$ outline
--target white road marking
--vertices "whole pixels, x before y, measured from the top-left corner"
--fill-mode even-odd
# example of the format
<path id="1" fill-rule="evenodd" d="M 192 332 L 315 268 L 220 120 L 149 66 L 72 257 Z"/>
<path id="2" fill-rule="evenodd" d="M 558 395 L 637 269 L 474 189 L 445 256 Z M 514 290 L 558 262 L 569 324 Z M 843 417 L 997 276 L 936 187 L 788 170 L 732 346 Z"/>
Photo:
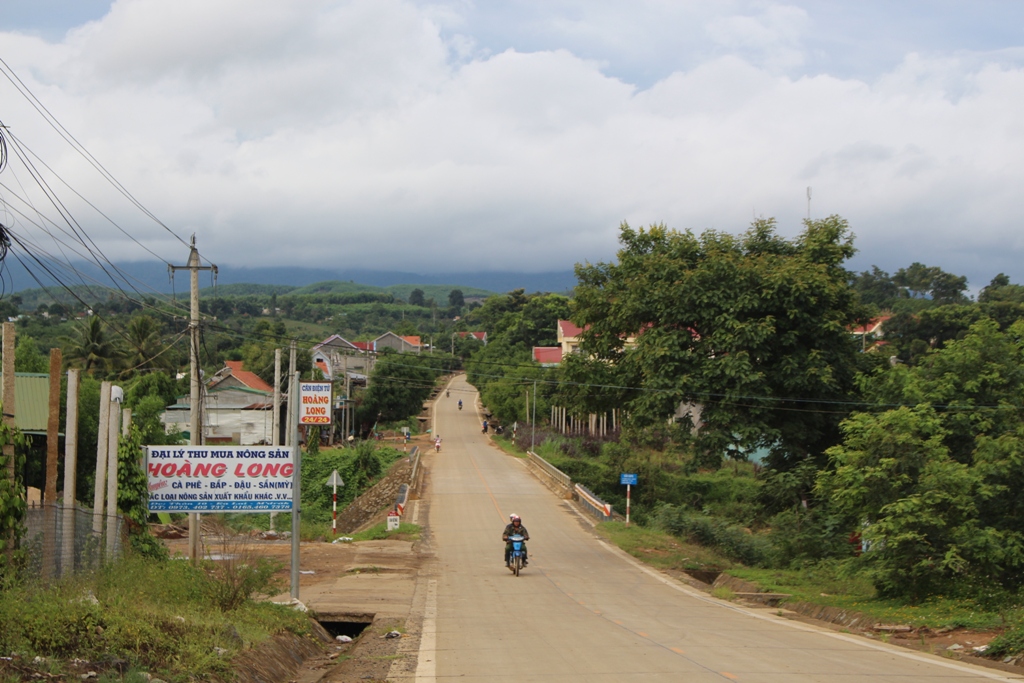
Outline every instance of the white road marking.
<path id="1" fill-rule="evenodd" d="M 415 678 L 415 682 L 430 683 L 436 682 L 436 658 L 437 652 L 436 648 L 437 622 L 437 580 L 432 579 L 428 581 L 426 600 Z"/>

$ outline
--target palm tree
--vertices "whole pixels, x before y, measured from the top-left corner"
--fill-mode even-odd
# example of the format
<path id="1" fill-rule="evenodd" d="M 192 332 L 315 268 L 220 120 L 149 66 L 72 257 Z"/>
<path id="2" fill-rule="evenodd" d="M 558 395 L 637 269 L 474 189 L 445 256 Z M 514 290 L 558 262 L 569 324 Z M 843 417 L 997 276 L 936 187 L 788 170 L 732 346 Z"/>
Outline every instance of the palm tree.
<path id="1" fill-rule="evenodd" d="M 105 375 L 119 356 L 115 345 L 107 336 L 103 323 L 98 316 L 91 316 L 85 323 L 76 327 L 75 336 L 71 338 L 66 354 L 70 365 L 79 367 L 90 375 L 95 375 L 98 371 Z"/>
<path id="2" fill-rule="evenodd" d="M 144 373 L 153 371 L 170 369 L 173 365 L 171 358 L 162 342 L 158 323 L 148 315 L 141 315 L 131 319 L 126 329 L 126 338 L 124 356 L 124 360 L 127 367 L 123 374 Z"/>

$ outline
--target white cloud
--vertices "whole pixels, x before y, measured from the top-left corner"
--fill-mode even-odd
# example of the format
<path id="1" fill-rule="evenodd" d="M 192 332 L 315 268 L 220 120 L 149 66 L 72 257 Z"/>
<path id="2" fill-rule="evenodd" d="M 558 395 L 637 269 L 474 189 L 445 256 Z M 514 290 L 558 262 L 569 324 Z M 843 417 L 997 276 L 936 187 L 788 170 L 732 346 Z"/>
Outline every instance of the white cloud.
<path id="1" fill-rule="evenodd" d="M 1000 269 L 984 270 L 987 253 L 1020 253 L 1015 204 L 1024 160 L 1024 129 L 1016 114 L 1024 103 L 1024 72 L 1011 58 L 974 53 L 912 54 L 876 79 L 790 73 L 807 58 L 814 13 L 787 4 L 724 3 L 717 14 L 698 2 L 659 9 L 674 17 L 685 11 L 691 35 L 711 35 L 717 45 L 702 59 L 644 87 L 610 75 L 607 63 L 567 49 L 489 51 L 460 17 L 473 6 L 457 3 L 420 7 L 398 0 L 270 2 L 118 0 L 107 17 L 72 31 L 62 43 L 0 33 L 4 56 L 48 106 L 142 201 L 183 234 L 195 231 L 204 254 L 223 265 L 307 264 L 320 267 L 373 267 L 397 270 L 549 270 L 613 256 L 617 223 L 664 222 L 676 228 L 743 230 L 753 215 L 777 215 L 785 232 L 794 234 L 806 209 L 804 187 L 814 187 L 813 215 L 838 213 L 850 219 L 862 247 L 880 263 L 927 260 L 984 281 Z M 133 233 L 167 249 L 166 234 L 141 220 L 49 134 L 31 110 L 3 86 L 4 122 L 87 195 L 115 212 Z M 93 235 L 111 239 L 110 256 L 144 258 L 81 207 L 75 211 Z M 592 24 L 583 2 L 558 30 L 600 34 L 595 40 L 612 40 L 604 24 Z M 654 16 L 660 7 L 651 1 L 640 10 Z"/>

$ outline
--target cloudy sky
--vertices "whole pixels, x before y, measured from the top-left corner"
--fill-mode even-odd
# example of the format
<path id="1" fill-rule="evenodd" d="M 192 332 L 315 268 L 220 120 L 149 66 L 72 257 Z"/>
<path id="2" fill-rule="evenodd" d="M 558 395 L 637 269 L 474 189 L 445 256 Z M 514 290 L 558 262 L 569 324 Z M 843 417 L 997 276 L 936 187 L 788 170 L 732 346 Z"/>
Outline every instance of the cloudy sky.
<path id="1" fill-rule="evenodd" d="M 613 258 L 619 222 L 742 232 L 754 216 L 777 217 L 782 234 L 796 234 L 809 209 L 813 218 L 837 213 L 850 221 L 860 252 L 852 266 L 894 269 L 919 260 L 968 277 L 976 289 L 1001 270 L 1024 282 L 1024 232 L 1020 227 L 1024 147 L 1024 4 L 1017 0 L 796 0 L 788 3 L 765 0 L 436 0 L 0 0 L 0 56 L 42 103 L 137 199 L 180 235 L 195 233 L 203 255 L 223 266 L 300 265 L 435 272 L 568 270 L 577 261 Z M 43 120 L 6 78 L 0 77 L 0 119 L 20 142 L 148 248 L 170 262 L 187 257 L 180 243 L 125 202 Z M 90 237 L 113 259 L 143 260 L 151 257 L 37 165 Z M 12 157 L 0 193 L 13 207 L 24 196 L 49 217 L 26 168 Z M 0 209 L 0 221 L 28 234 L 34 229 L 25 217 Z"/>

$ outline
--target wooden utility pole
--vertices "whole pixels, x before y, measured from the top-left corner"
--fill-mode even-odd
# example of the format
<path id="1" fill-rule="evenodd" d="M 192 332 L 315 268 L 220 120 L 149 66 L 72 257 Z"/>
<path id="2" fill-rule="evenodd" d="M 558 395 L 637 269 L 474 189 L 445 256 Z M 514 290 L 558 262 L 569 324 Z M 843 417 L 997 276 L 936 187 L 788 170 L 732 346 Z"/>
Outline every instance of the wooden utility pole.
<path id="1" fill-rule="evenodd" d="M 49 405 L 47 428 L 47 454 L 44 496 L 43 501 L 45 505 L 55 506 L 57 501 L 56 489 L 58 469 L 60 394 L 62 359 L 62 352 L 60 348 L 54 348 L 50 350 Z"/>
<path id="2" fill-rule="evenodd" d="M 200 336 L 200 321 L 198 276 L 200 270 L 208 270 L 217 273 L 217 265 L 202 266 L 193 235 L 191 239 L 190 255 L 186 266 L 168 266 L 170 273 L 180 270 L 188 270 L 190 274 L 190 305 L 191 309 L 190 328 L 190 445 L 202 445 L 202 423 L 201 382 L 199 360 Z M 200 548 L 200 526 L 198 513 L 190 513 L 188 517 L 189 523 L 189 555 L 193 563 L 198 563 Z"/>
<path id="3" fill-rule="evenodd" d="M 15 325 L 8 322 L 2 324 L 2 367 L 3 371 L 2 390 L 2 422 L 10 431 L 16 427 L 15 416 L 16 407 L 15 396 Z M 3 445 L 3 451 L 6 461 L 6 472 L 12 492 L 16 490 L 16 481 L 15 451 L 13 441 Z M 6 543 L 6 554 L 9 561 L 13 559 L 15 534 L 12 528 Z"/>
<path id="4" fill-rule="evenodd" d="M 52 348 L 50 352 L 47 433 L 47 451 L 45 473 L 45 482 L 43 494 L 44 516 L 44 554 L 42 570 L 44 578 L 49 578 L 52 574 L 55 566 L 54 557 L 57 534 L 56 524 L 58 451 L 61 373 L 62 357 L 61 348 Z"/>
<path id="5" fill-rule="evenodd" d="M 69 369 L 68 378 L 65 441 L 64 477 L 63 496 L 61 569 L 64 575 L 71 574 L 74 570 L 75 561 L 74 544 L 76 529 L 76 497 L 78 413 L 79 369 Z"/>

